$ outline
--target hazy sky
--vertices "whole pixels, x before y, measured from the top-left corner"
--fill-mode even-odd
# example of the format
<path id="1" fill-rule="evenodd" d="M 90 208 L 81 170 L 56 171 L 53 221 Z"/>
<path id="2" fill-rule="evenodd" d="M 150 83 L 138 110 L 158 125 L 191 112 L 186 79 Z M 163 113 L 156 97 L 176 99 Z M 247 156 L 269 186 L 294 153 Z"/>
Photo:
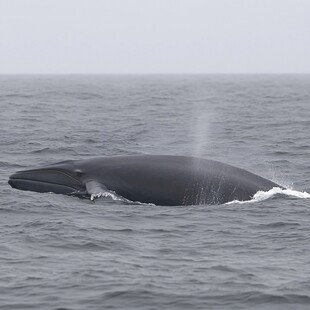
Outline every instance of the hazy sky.
<path id="1" fill-rule="evenodd" d="M 0 73 L 310 73 L 310 0 L 0 0 Z"/>

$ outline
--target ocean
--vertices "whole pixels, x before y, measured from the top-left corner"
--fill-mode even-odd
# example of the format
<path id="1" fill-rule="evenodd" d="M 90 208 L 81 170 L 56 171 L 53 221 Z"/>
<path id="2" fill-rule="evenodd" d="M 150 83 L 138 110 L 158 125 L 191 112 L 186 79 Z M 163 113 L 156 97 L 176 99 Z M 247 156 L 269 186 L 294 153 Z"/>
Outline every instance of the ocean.
<path id="1" fill-rule="evenodd" d="M 231 309 L 310 309 L 310 75 L 38 75 L 1 75 L 0 80 L 0 148 L 0 309 Z M 289 188 L 258 193 L 251 201 L 241 203 L 237 201 L 228 204 L 168 207 L 126 202 L 112 197 L 103 197 L 95 201 L 62 195 L 19 191 L 11 188 L 7 182 L 10 175 L 16 171 L 65 160 L 90 158 L 109 155 L 131 155 L 136 154 L 161 154 L 194 156 L 216 160 L 245 169 Z"/>

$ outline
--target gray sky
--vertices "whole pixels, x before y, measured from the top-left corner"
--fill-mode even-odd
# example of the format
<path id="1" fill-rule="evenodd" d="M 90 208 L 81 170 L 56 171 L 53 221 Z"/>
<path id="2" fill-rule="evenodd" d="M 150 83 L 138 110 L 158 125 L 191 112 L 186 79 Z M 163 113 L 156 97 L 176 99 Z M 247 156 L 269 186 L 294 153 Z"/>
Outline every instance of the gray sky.
<path id="1" fill-rule="evenodd" d="M 310 0 L 0 0 L 0 73 L 310 73 Z"/>

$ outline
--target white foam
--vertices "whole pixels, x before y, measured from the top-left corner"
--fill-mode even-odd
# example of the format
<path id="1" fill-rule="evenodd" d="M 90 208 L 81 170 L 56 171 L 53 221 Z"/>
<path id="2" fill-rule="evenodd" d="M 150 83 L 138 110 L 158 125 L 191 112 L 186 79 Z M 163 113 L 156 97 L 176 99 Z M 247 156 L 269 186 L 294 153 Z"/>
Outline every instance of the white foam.
<path id="1" fill-rule="evenodd" d="M 301 198 L 305 199 L 310 198 L 310 194 L 306 192 L 302 192 L 291 189 L 282 189 L 278 187 L 274 187 L 268 191 L 259 191 L 254 195 L 253 199 L 246 201 L 240 201 L 236 200 L 226 203 L 227 204 L 233 204 L 237 203 L 242 204 L 252 202 L 258 202 L 266 200 L 276 195 L 281 194 L 279 195 L 284 195 L 292 197 Z"/>
<path id="2" fill-rule="evenodd" d="M 103 191 L 105 192 L 100 192 L 91 194 L 90 199 L 92 201 L 99 198 L 110 198 L 114 201 L 121 201 L 128 204 L 137 204 L 142 205 L 155 206 L 155 204 L 149 203 L 144 203 L 137 201 L 131 201 L 121 196 L 118 196 L 115 192 L 109 191 Z"/>
<path id="3" fill-rule="evenodd" d="M 90 200 L 93 201 L 96 199 L 101 197 L 106 198 L 110 198 L 115 201 L 118 201 L 123 200 L 115 194 L 107 191 L 103 192 L 100 192 L 92 194 L 91 193 Z"/>

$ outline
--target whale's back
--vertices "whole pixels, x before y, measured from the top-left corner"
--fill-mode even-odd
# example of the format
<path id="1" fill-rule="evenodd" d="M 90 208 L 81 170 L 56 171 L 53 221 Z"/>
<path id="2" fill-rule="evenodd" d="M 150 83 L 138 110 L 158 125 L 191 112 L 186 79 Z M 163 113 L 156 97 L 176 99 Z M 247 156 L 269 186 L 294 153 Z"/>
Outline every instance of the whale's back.
<path id="1" fill-rule="evenodd" d="M 245 170 L 215 161 L 191 157 L 179 156 L 151 155 L 145 155 L 143 156 L 130 156 L 108 157 L 103 159 L 98 170 L 102 172 L 101 177 L 105 186 L 110 189 L 130 200 L 157 204 L 160 205 L 183 205 L 206 204 L 220 204 L 235 200 L 250 200 L 258 190 L 266 191 L 278 185 L 266 179 Z"/>

